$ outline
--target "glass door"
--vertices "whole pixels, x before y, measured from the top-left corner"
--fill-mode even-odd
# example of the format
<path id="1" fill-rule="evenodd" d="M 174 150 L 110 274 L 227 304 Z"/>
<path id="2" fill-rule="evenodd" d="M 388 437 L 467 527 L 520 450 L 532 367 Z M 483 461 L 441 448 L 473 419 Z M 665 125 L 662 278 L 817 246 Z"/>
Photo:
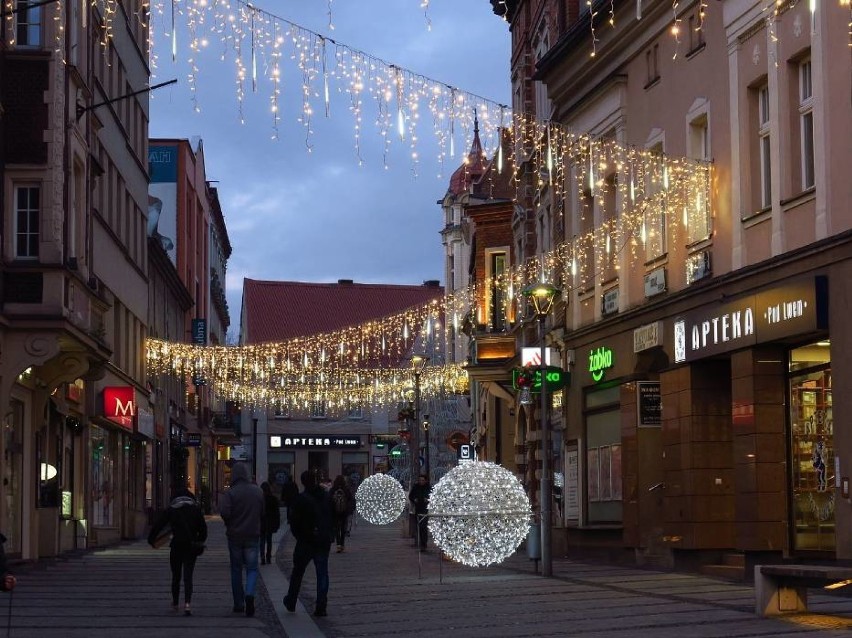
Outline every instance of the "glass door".
<path id="1" fill-rule="evenodd" d="M 795 551 L 834 551 L 836 547 L 835 526 L 835 487 L 831 371 L 828 345 L 799 348 L 791 352 L 789 387 L 790 399 L 793 541 Z"/>

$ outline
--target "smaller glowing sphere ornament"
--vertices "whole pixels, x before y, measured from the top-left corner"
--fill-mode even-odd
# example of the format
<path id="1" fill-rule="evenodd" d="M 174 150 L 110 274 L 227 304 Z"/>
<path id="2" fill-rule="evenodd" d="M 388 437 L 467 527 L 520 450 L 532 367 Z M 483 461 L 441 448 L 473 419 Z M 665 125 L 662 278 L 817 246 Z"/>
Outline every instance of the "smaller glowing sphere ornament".
<path id="1" fill-rule="evenodd" d="M 469 566 L 485 566 L 501 562 L 514 553 L 521 542 L 527 538 L 532 514 L 529 500 L 519 480 L 509 470 L 490 462 L 466 462 L 457 466 L 444 475 L 431 491 L 428 509 L 428 528 L 436 545 L 453 560 Z"/>
<path id="2" fill-rule="evenodd" d="M 385 474 L 374 474 L 365 479 L 359 486 L 355 494 L 356 504 L 356 511 L 368 522 L 378 525 L 389 524 L 398 518 L 406 504 L 406 494 L 401 484 L 394 478 Z"/>

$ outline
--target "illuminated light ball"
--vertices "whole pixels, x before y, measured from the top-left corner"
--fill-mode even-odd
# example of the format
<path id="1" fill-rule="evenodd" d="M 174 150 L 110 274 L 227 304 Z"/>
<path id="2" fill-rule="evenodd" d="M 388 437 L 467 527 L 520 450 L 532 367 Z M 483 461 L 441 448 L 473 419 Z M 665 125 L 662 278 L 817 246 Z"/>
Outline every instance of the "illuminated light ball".
<path id="1" fill-rule="evenodd" d="M 490 462 L 464 462 L 453 468 L 432 488 L 428 509 L 428 528 L 436 545 L 453 560 L 469 566 L 485 566 L 501 562 L 513 554 L 528 535 L 532 514 L 529 500 L 520 482 L 509 470 Z"/>
<path id="2" fill-rule="evenodd" d="M 397 519 L 405 507 L 406 503 L 406 494 L 401 484 L 394 478 L 385 474 L 374 474 L 365 479 L 358 487 L 355 495 L 356 503 L 356 511 L 368 522 L 378 525 L 388 524 Z"/>

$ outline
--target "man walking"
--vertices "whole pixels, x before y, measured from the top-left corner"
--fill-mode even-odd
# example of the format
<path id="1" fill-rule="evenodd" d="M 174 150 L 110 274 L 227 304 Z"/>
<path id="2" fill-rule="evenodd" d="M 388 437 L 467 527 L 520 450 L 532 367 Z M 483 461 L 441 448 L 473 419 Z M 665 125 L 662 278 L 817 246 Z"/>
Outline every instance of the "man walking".
<path id="1" fill-rule="evenodd" d="M 232 591 L 234 604 L 233 612 L 243 612 L 250 618 L 255 612 L 255 593 L 258 574 L 258 559 L 262 520 L 264 509 L 264 497 L 261 488 L 250 482 L 248 467 L 243 463 L 235 463 L 232 468 L 231 486 L 220 498 L 220 514 L 225 524 L 230 558 Z M 245 589 L 243 585 L 243 568 L 246 574 Z"/>
<path id="2" fill-rule="evenodd" d="M 327 597 L 329 586 L 328 563 L 333 533 L 333 511 L 330 497 L 324 489 L 317 485 L 314 475 L 310 471 L 306 471 L 300 476 L 304 489 L 295 500 L 288 514 L 290 527 L 296 539 L 296 543 L 293 554 L 293 565 L 288 592 L 283 601 L 285 608 L 291 612 L 295 611 L 302 580 L 308 564 L 313 560 L 316 572 L 317 594 L 314 616 L 327 616 Z"/>
<path id="3" fill-rule="evenodd" d="M 431 489 L 429 485 L 427 475 L 419 475 L 417 482 L 412 488 L 409 494 L 409 499 L 413 506 L 417 524 L 417 539 L 419 548 L 421 552 L 426 551 L 427 543 L 427 520 L 429 497 Z"/>

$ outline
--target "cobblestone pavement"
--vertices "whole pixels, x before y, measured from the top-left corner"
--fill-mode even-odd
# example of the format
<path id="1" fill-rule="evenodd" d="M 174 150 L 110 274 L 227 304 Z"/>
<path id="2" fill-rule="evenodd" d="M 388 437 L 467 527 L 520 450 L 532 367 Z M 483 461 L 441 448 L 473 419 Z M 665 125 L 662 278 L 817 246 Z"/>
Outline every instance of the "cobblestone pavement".
<path id="1" fill-rule="evenodd" d="M 142 540 L 15 569 L 20 582 L 12 597 L 0 594 L 1 611 L 0 634 L 20 638 L 59 637 L 170 638 L 262 637 L 317 638 L 396 637 L 415 635 L 419 638 L 558 636 L 593 638 L 703 638 L 852 636 L 852 594 L 830 595 L 811 591 L 811 613 L 777 619 L 756 618 L 753 587 L 690 574 L 651 571 L 555 558 L 553 579 L 540 577 L 522 552 L 497 567 L 472 569 L 441 559 L 434 547 L 421 555 L 403 534 L 401 522 L 381 527 L 358 521 L 343 553 L 332 552 L 330 562 L 331 586 L 327 618 L 312 618 L 316 579 L 309 567 L 296 613 L 285 612 L 281 600 L 287 585 L 293 541 L 287 534 L 275 564 L 262 566 L 256 617 L 232 613 L 227 549 L 221 520 L 209 519 L 210 537 L 207 550 L 197 563 L 192 617 L 175 614 L 170 607 L 168 549 L 152 550 Z"/>

